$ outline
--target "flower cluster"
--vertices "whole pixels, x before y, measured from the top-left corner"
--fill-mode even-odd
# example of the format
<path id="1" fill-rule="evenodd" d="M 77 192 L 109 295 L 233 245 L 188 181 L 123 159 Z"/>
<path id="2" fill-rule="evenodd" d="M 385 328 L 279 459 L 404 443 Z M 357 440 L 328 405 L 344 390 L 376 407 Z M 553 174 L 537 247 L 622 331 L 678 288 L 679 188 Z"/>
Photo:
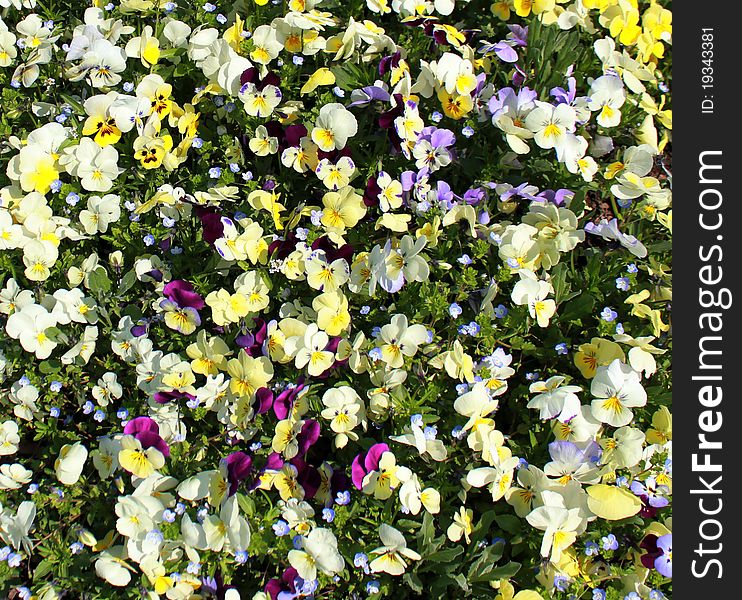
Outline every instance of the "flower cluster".
<path id="1" fill-rule="evenodd" d="M 0 588 L 14 598 L 128 598 L 289 600 L 295 598 L 494 597 L 498 600 L 663 598 L 672 591 L 672 432 L 669 391 L 672 210 L 670 76 L 672 16 L 663 0 L 384 0 L 344 3 L 333 0 L 238 0 L 228 3 L 140 0 L 82 3 L 0 0 L 0 329 Z"/>

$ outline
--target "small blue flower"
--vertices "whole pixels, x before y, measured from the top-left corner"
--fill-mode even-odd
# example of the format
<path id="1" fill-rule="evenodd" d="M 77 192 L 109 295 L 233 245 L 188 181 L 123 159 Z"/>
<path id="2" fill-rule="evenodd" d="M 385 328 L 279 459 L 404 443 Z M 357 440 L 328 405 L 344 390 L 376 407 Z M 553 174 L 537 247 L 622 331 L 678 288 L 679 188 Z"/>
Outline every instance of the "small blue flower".
<path id="1" fill-rule="evenodd" d="M 123 90 L 127 93 L 129 93 L 133 91 L 135 87 L 133 83 L 131 82 L 124 82 L 123 86 Z"/>
<path id="2" fill-rule="evenodd" d="M 462 130 L 462 135 L 467 138 L 470 138 L 475 135 L 475 131 L 472 127 L 467 125 Z"/>
<path id="3" fill-rule="evenodd" d="M 624 327 L 622 323 L 617 323 L 615 327 L 615 333 L 620 335 L 624 334 Z"/>
<path id="4" fill-rule="evenodd" d="M 279 520 L 273 524 L 272 528 L 274 533 L 277 537 L 281 537 L 286 535 L 290 532 L 290 528 L 287 522 L 283 520 Z"/>
<path id="5" fill-rule="evenodd" d="M 463 310 L 460 305 L 455 302 L 449 306 L 448 312 L 454 319 L 459 317 L 462 314 Z"/>
<path id="6" fill-rule="evenodd" d="M 335 499 L 335 503 L 340 506 L 344 506 L 350 504 L 351 500 L 351 496 L 350 491 L 342 491 L 338 492 Z"/>
<path id="7" fill-rule="evenodd" d="M 247 561 L 249 557 L 248 553 L 244 550 L 240 550 L 235 553 L 235 561 L 239 564 L 243 564 Z"/>
<path id="8" fill-rule="evenodd" d="M 301 66 L 304 62 L 304 58 L 303 57 L 298 55 L 293 55 L 292 60 L 293 64 L 297 66 Z"/>
<path id="9" fill-rule="evenodd" d="M 146 534 L 145 539 L 149 542 L 153 544 L 160 544 L 164 540 L 164 536 L 162 532 L 158 529 L 152 529 Z"/>
<path id="10" fill-rule="evenodd" d="M 466 383 L 460 383 L 462 384 L 457 384 L 455 387 L 457 394 L 461 395 L 465 393 L 469 390 L 469 385 Z"/>
<path id="11" fill-rule="evenodd" d="M 431 115 L 431 120 L 436 123 L 441 121 L 443 117 L 442 113 L 438 111 L 434 111 Z"/>
<path id="12" fill-rule="evenodd" d="M 458 262 L 463 265 L 470 265 L 474 262 L 468 254 L 464 254 L 456 260 Z"/>
<path id="13" fill-rule="evenodd" d="M 614 551 L 618 549 L 619 545 L 617 540 L 614 534 L 609 534 L 601 538 L 601 545 L 604 551 L 612 550 Z"/>
<path id="14" fill-rule="evenodd" d="M 59 418 L 59 417 L 61 413 L 60 409 L 57 407 L 52 407 L 50 410 L 50 416 L 54 418 Z"/>
<path id="15" fill-rule="evenodd" d="M 600 314 L 601 319 L 607 322 L 612 322 L 618 317 L 618 313 L 611 308 L 606 306 L 603 309 Z"/>
<path id="16" fill-rule="evenodd" d="M 372 360 L 377 361 L 382 359 L 382 353 L 381 348 L 377 347 L 375 347 L 369 351 L 368 355 Z"/>
<path id="17" fill-rule="evenodd" d="M 377 580 L 372 580 L 367 583 L 366 588 L 367 593 L 370 595 L 379 593 L 380 589 L 380 582 Z"/>
<path id="18" fill-rule="evenodd" d="M 300 550 L 302 547 L 302 536 L 300 535 L 295 535 L 292 539 L 292 544 L 294 548 L 295 549 Z"/>
<path id="19" fill-rule="evenodd" d="M 34 494 L 38 491 L 39 487 L 40 486 L 36 483 L 30 483 L 26 491 L 30 494 Z"/>
<path id="20" fill-rule="evenodd" d="M 356 553 L 353 560 L 353 563 L 356 568 L 365 568 L 368 564 L 368 557 L 366 554 L 361 552 L 362 553 Z"/>
<path id="21" fill-rule="evenodd" d="M 221 168 L 219 167 L 213 167 L 209 169 L 208 173 L 210 178 L 214 179 L 218 179 L 221 175 Z"/>
<path id="22" fill-rule="evenodd" d="M 340 98 L 344 98 L 345 96 L 345 91 L 340 88 L 339 86 L 335 86 L 332 91 L 334 95 Z"/>
<path id="23" fill-rule="evenodd" d="M 253 174 L 251 171 L 247 171 L 241 174 L 244 181 L 249 181 L 253 179 Z"/>
<path id="24" fill-rule="evenodd" d="M 20 566 L 22 560 L 22 556 L 18 553 L 12 553 L 7 557 L 7 562 L 9 567 L 14 568 Z"/>
<path id="25" fill-rule="evenodd" d="M 224 24 L 227 22 L 227 18 L 226 16 L 222 14 L 218 14 L 216 17 L 217 22 L 221 23 L 219 24 Z"/>
<path id="26" fill-rule="evenodd" d="M 451 433 L 452 437 L 458 440 L 462 439 L 466 434 L 466 432 L 464 431 L 462 426 L 458 425 L 452 429 Z"/>
<path id="27" fill-rule="evenodd" d="M 626 267 L 626 271 L 631 274 L 635 274 L 638 273 L 638 268 L 636 264 L 635 263 L 631 263 Z"/>
<path id="28" fill-rule="evenodd" d="M 81 553 L 83 551 L 84 547 L 82 543 L 78 541 L 76 541 L 71 544 L 69 548 L 70 552 L 74 555 Z"/>
<path id="29" fill-rule="evenodd" d="M 83 413 L 87 415 L 88 414 L 92 413 L 95 409 L 95 405 L 89 400 L 88 399 L 83 406 Z"/>
<path id="30" fill-rule="evenodd" d="M 179 502 L 176 505 L 175 510 L 176 514 L 181 515 L 185 512 L 186 508 L 186 507 L 183 503 Z"/>
<path id="31" fill-rule="evenodd" d="M 314 226 L 319 227 L 321 224 L 321 220 L 323 216 L 323 211 L 319 210 L 312 210 L 310 216 L 310 220 Z"/>
<path id="32" fill-rule="evenodd" d="M 55 392 L 55 393 L 61 391 L 62 387 L 62 383 L 56 380 L 51 382 L 50 387 L 50 391 Z"/>
<path id="33" fill-rule="evenodd" d="M 169 523 L 173 523 L 175 521 L 177 516 L 175 512 L 169 509 L 165 509 L 162 513 L 163 520 Z"/>
<path id="34" fill-rule="evenodd" d="M 360 312 L 361 315 L 366 315 L 370 313 L 371 308 L 369 305 L 365 305 L 361 307 L 359 312 Z"/>
<path id="35" fill-rule="evenodd" d="M 209 13 L 213 12 L 218 8 L 213 4 L 209 2 L 208 2 L 203 5 L 203 9 L 204 11 Z"/>
<path id="36" fill-rule="evenodd" d="M 162 222 L 164 227 L 170 228 L 174 226 L 176 222 L 175 219 L 165 216 L 167 217 L 163 217 Z"/>
<path id="37" fill-rule="evenodd" d="M 106 416 L 105 412 L 100 409 L 99 409 L 97 410 L 96 410 L 93 416 L 94 420 L 98 422 L 103 422 L 101 421 L 105 420 Z"/>
<path id="38" fill-rule="evenodd" d="M 554 578 L 554 588 L 561 592 L 566 591 L 569 583 L 569 579 L 566 575 L 557 574 Z"/>
<path id="39" fill-rule="evenodd" d="M 11 553 L 12 549 L 8 546 L 3 546 L 5 547 L 0 548 L 0 561 L 5 561 Z"/>
<path id="40" fill-rule="evenodd" d="M 563 342 L 556 344 L 555 349 L 558 355 L 564 355 L 568 354 L 569 351 L 566 343 Z"/>
<path id="41" fill-rule="evenodd" d="M 143 237 L 143 241 L 146 246 L 151 246 L 155 244 L 155 238 L 152 234 L 148 234 Z"/>
<path id="42" fill-rule="evenodd" d="M 496 317 L 496 318 L 501 319 L 505 318 L 508 314 L 508 310 L 503 304 L 499 304 L 498 306 L 494 308 L 494 313 Z"/>
<path id="43" fill-rule="evenodd" d="M 331 523 L 334 521 L 335 517 L 335 511 L 331 508 L 324 508 L 322 512 L 322 517 L 327 523 Z"/>
<path id="44" fill-rule="evenodd" d="M 599 547 L 597 543 L 593 541 L 586 541 L 584 552 L 586 556 L 593 556 L 599 554 Z"/>
<path id="45" fill-rule="evenodd" d="M 630 279 L 627 277 L 619 277 L 615 279 L 616 288 L 622 291 L 628 291 L 630 287 Z"/>
<path id="46" fill-rule="evenodd" d="M 192 147 L 199 149 L 203 146 L 203 141 L 200 137 L 195 137 L 192 141 Z"/>
<path id="47" fill-rule="evenodd" d="M 606 591 L 600 588 L 595 588 L 592 593 L 592 600 L 605 600 L 606 598 Z"/>
<path id="48" fill-rule="evenodd" d="M 252 452 L 256 452 L 262 448 L 262 443 L 258 441 L 257 441 L 255 442 L 254 442 L 250 445 L 250 449 Z"/>
<path id="49" fill-rule="evenodd" d="M 166 13 L 168 13 L 172 12 L 176 9 L 177 5 L 173 2 L 167 2 L 163 7 Z"/>
<path id="50" fill-rule="evenodd" d="M 30 589 L 27 587 L 24 586 L 16 588 L 16 592 L 17 592 L 21 600 L 30 600 L 32 593 Z"/>
<path id="51" fill-rule="evenodd" d="M 18 384 L 23 387 L 30 385 L 30 379 L 25 375 L 18 380 Z"/>
<path id="52" fill-rule="evenodd" d="M 527 372 L 525 376 L 527 381 L 535 381 L 539 378 L 539 374 L 535 372 Z"/>
<path id="53" fill-rule="evenodd" d="M 200 571 L 201 567 L 201 563 L 199 562 L 189 562 L 188 566 L 186 568 L 186 572 L 190 574 L 197 575 Z"/>

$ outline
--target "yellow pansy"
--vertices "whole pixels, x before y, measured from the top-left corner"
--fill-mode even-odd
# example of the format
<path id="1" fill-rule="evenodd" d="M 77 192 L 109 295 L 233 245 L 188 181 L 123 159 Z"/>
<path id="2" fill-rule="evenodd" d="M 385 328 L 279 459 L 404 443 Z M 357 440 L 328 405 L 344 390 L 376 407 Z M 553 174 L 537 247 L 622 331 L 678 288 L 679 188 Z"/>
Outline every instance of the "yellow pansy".
<path id="1" fill-rule="evenodd" d="M 217 375 L 219 371 L 226 369 L 226 357 L 232 354 L 232 352 L 224 341 L 219 336 L 208 337 L 205 330 L 201 329 L 198 333 L 196 342 L 189 345 L 186 350 L 187 355 L 192 359 L 191 366 L 194 373 L 205 375 Z"/>
<path id="2" fill-rule="evenodd" d="M 455 120 L 459 120 L 468 114 L 473 109 L 473 101 L 470 95 L 465 95 L 451 94 L 447 93 L 445 89 L 438 90 L 438 97 L 441 102 L 443 110 L 445 115 Z"/>
<path id="3" fill-rule="evenodd" d="M 360 195 L 356 194 L 354 189 L 349 185 L 336 192 L 329 192 L 324 195 L 322 201 L 324 206 L 323 215 L 320 222 L 327 228 L 342 233 L 348 228 L 353 227 L 366 215 L 366 208 Z"/>
<path id="4" fill-rule="evenodd" d="M 120 441 L 122 447 L 118 455 L 118 459 L 120 466 L 137 477 L 145 479 L 164 466 L 165 459 L 162 453 L 154 447 L 143 449 L 139 440 L 130 435 L 123 435 Z"/>
<path id="5" fill-rule="evenodd" d="M 598 366 L 604 366 L 610 364 L 615 358 L 625 362 L 625 357 L 623 351 L 619 345 L 612 341 L 601 338 L 592 338 L 591 342 L 579 346 L 578 351 L 574 356 L 573 360 L 575 365 L 581 373 L 587 379 L 594 377 Z"/>

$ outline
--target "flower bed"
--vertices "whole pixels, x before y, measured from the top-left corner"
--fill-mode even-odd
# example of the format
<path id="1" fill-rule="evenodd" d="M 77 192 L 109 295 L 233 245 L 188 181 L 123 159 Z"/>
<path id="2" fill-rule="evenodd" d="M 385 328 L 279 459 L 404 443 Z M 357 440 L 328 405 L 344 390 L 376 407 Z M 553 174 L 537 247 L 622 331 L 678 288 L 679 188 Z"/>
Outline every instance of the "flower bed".
<path id="1" fill-rule="evenodd" d="M 122 0 L 118 3 L 0 0 L 0 328 L 0 590 L 10 598 L 255 598 L 444 598 L 661 600 L 672 590 L 670 357 L 671 243 L 671 12 L 656 0 L 359 1 L 305 0 L 208 3 Z"/>

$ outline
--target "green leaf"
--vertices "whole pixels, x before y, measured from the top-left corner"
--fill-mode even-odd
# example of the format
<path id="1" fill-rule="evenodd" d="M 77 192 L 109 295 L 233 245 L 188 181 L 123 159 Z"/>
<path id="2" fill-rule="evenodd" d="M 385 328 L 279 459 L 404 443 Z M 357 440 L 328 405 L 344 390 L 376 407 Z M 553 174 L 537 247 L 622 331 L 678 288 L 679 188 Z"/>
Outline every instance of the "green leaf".
<path id="1" fill-rule="evenodd" d="M 404 573 L 403 579 L 412 590 L 417 593 L 422 593 L 423 589 L 423 582 L 416 574 L 411 572 Z"/>
<path id="2" fill-rule="evenodd" d="M 124 275 L 119 286 L 118 294 L 121 295 L 125 294 L 137 281 L 135 271 L 131 270 Z"/>
<path id="3" fill-rule="evenodd" d="M 89 274 L 89 287 L 92 292 L 96 294 L 106 293 L 110 291 L 112 284 L 104 268 L 97 268 Z"/>
<path id="4" fill-rule="evenodd" d="M 33 579 L 35 581 L 41 580 L 42 578 L 53 570 L 54 566 L 54 562 L 49 559 L 44 559 L 38 564 L 34 570 Z"/>
<path id="5" fill-rule="evenodd" d="M 462 554 L 463 554 L 464 550 L 462 546 L 454 546 L 456 547 L 449 548 L 431 553 L 423 558 L 428 561 L 443 563 L 450 562 Z"/>
<path id="6" fill-rule="evenodd" d="M 496 517 L 495 522 L 505 531 L 512 534 L 516 533 L 521 530 L 521 525 L 523 521 L 516 516 L 507 514 L 503 514 Z"/>
<path id="7" fill-rule="evenodd" d="M 521 566 L 520 563 L 514 562 L 510 562 L 505 565 L 493 568 L 489 568 L 485 567 L 483 570 L 473 573 L 470 570 L 469 577 L 469 581 L 472 583 L 477 583 L 493 581 L 501 579 L 507 579 L 512 577 L 519 571 Z"/>

